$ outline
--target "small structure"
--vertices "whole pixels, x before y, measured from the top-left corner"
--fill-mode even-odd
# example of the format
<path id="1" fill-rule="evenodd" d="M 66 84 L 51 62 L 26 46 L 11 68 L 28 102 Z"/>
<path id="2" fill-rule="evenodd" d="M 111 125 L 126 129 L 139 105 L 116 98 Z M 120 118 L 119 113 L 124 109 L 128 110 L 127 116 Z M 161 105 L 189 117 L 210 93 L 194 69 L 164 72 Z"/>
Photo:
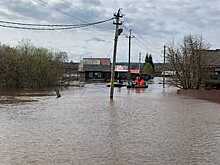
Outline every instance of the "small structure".
<path id="1" fill-rule="evenodd" d="M 126 65 L 116 65 L 115 72 L 115 77 L 116 79 L 127 80 L 128 72 L 128 66 Z M 138 75 L 140 75 L 140 71 L 139 68 L 136 68 L 132 67 L 131 69 L 130 67 L 131 78 L 133 79 Z"/>
<path id="2" fill-rule="evenodd" d="M 220 76 L 220 49 L 215 49 L 217 50 L 202 50 L 202 57 L 201 55 L 202 60 L 201 63 L 206 65 L 204 66 L 202 67 L 207 67 L 209 68 L 209 72 L 210 70 L 213 74 L 218 75 Z"/>
<path id="3" fill-rule="evenodd" d="M 202 67 L 206 69 L 209 74 L 209 78 L 208 76 L 204 83 L 206 87 L 215 88 L 220 88 L 220 49 L 215 49 L 217 50 L 202 50 L 201 59 Z"/>
<path id="4" fill-rule="evenodd" d="M 110 58 L 82 58 L 84 59 L 80 61 L 79 67 L 80 81 L 87 82 L 105 82 L 110 80 L 111 76 L 111 63 Z"/>
<path id="5" fill-rule="evenodd" d="M 64 62 L 64 70 L 63 79 L 69 81 L 74 81 L 79 80 L 79 73 L 78 71 L 79 63 L 70 62 L 66 62 L 65 64 Z"/>
<path id="6" fill-rule="evenodd" d="M 172 71 L 170 66 L 169 63 L 164 63 L 166 64 L 160 63 L 154 63 L 154 76 L 156 77 L 160 77 L 164 75 L 167 76 L 172 76 L 172 75 L 176 73 L 173 71 L 173 69 Z"/>
<path id="7" fill-rule="evenodd" d="M 63 76 L 59 84 L 59 85 L 64 86 L 79 86 L 79 73 L 78 71 L 79 63 L 69 62 L 65 62 L 63 65 L 64 69 Z"/>

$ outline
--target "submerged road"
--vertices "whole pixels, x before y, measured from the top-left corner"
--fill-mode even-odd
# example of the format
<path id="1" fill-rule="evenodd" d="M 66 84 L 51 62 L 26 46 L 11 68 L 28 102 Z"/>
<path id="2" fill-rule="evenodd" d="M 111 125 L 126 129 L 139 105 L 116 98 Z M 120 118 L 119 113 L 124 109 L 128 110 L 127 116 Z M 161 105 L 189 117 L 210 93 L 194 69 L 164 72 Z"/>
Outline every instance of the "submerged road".
<path id="1" fill-rule="evenodd" d="M 177 95 L 175 88 L 170 87 L 164 90 L 156 83 L 149 85 L 149 89 L 141 90 L 127 90 L 126 88 L 116 89 L 115 92 L 116 96 L 114 102 L 109 102 L 109 89 L 102 84 L 88 85 L 83 88 L 71 88 L 61 91 L 62 97 L 57 100 L 55 96 L 35 97 L 39 102 L 24 103 L 5 105 L 0 105 L 0 165 L 187 165 L 210 165 L 219 164 L 220 160 L 220 104 L 210 102 Z"/>

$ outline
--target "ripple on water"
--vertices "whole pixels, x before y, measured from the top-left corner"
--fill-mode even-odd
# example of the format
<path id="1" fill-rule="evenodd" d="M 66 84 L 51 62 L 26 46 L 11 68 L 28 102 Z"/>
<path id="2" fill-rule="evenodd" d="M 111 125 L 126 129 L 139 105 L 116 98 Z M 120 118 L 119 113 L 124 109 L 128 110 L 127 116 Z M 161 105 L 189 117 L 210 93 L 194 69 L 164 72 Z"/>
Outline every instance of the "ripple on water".
<path id="1" fill-rule="evenodd" d="M 90 85 L 85 88 L 72 88 L 62 91 L 62 96 L 59 100 L 52 96 L 44 97 L 37 102 L 27 103 L 15 106 L 1 106 L 0 117 L 0 164 L 9 165 L 13 164 L 20 165 L 28 164 L 33 165 L 46 165 L 50 164 L 61 165 L 83 164 L 84 165 L 130 165 L 149 165 L 157 165 L 212 164 L 219 164 L 220 160 L 220 112 L 219 114 L 220 105 L 199 100 L 193 99 L 184 99 L 172 93 L 173 89 L 162 91 L 160 87 L 154 86 L 141 93 L 137 93 L 132 90 L 128 92 L 126 88 L 115 91 L 116 97 L 114 102 L 110 104 L 108 96 L 110 90 L 101 85 Z"/>

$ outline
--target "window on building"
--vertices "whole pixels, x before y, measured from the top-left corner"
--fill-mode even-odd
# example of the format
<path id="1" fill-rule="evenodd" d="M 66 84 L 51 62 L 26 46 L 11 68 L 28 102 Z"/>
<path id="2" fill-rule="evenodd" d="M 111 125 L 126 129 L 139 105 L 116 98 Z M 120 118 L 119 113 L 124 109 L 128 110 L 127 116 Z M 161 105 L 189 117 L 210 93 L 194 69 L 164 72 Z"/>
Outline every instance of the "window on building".
<path id="1" fill-rule="evenodd" d="M 93 72 L 89 72 L 89 78 L 93 78 Z"/>
<path id="2" fill-rule="evenodd" d="M 94 74 L 94 78 L 97 79 L 101 79 L 102 77 L 102 76 L 101 72 L 95 72 Z"/>

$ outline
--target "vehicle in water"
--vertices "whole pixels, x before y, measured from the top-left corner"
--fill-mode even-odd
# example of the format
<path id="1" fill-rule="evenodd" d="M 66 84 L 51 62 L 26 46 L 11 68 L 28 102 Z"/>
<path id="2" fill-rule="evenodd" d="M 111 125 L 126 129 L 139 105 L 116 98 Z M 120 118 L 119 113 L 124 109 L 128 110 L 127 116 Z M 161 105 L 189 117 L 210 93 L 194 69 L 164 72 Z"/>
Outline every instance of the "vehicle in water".
<path id="1" fill-rule="evenodd" d="M 127 85 L 127 88 L 148 88 L 148 86 L 144 78 L 139 76 L 138 75 L 134 81 L 129 81 Z"/>
<path id="2" fill-rule="evenodd" d="M 130 81 L 132 82 L 128 82 L 127 87 L 128 88 L 148 88 L 148 84 L 146 82 L 143 84 L 135 84 L 137 83 Z"/>

